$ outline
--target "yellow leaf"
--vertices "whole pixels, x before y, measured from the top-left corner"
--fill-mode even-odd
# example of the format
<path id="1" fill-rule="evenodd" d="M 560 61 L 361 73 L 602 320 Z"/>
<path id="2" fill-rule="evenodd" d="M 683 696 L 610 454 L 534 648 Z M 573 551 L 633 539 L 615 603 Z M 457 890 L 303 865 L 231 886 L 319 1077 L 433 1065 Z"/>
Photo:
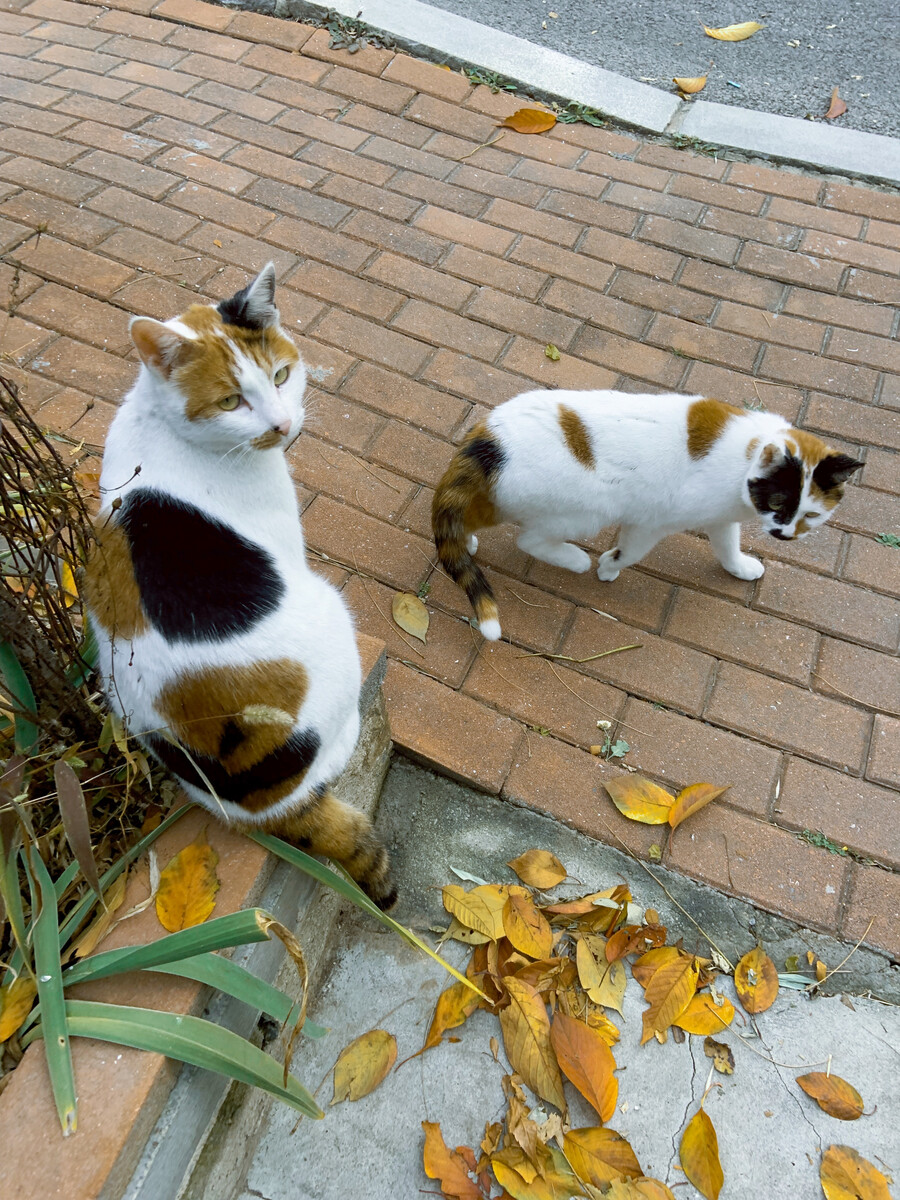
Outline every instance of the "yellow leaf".
<path id="1" fill-rule="evenodd" d="M 663 965 L 654 972 L 645 989 L 645 998 L 650 1006 L 643 1014 L 643 1029 L 641 1044 L 646 1044 L 656 1033 L 663 1033 L 684 1011 L 695 992 L 699 969 L 691 958 L 680 956 L 674 961 Z"/>
<path id="2" fill-rule="evenodd" d="M 831 1145 L 824 1154 L 820 1170 L 820 1180 L 826 1200 L 891 1200 L 886 1177 L 853 1149 L 844 1145 Z"/>
<path id="3" fill-rule="evenodd" d="M 423 1154 L 425 1174 L 431 1179 L 439 1180 L 443 1194 L 460 1200 L 482 1200 L 482 1192 L 469 1177 L 465 1161 L 458 1151 L 450 1151 L 444 1142 L 439 1123 L 423 1121 L 422 1126 L 425 1133 L 425 1142 Z"/>
<path id="4" fill-rule="evenodd" d="M 673 830 L 687 818 L 729 790 L 730 785 L 720 787 L 707 783 L 697 783 L 683 789 L 677 794 L 668 815 L 668 823 Z"/>
<path id="5" fill-rule="evenodd" d="M 567 871 L 558 858 L 550 852 L 545 850 L 531 849 L 507 863 L 524 883 L 541 891 L 553 888 L 567 877 Z"/>
<path id="6" fill-rule="evenodd" d="M 698 93 L 705 88 L 708 76 L 702 76 L 700 77 L 673 77 L 673 81 L 683 97 Z"/>
<path id="7" fill-rule="evenodd" d="M 544 352 L 545 356 L 552 362 L 559 362 L 561 357 L 559 349 L 552 343 L 546 345 Z"/>
<path id="8" fill-rule="evenodd" d="M 352 1040 L 340 1054 L 334 1068 L 332 1106 L 347 1099 L 355 1101 L 371 1093 L 387 1076 L 397 1057 L 397 1043 L 393 1035 L 384 1030 L 374 1029 Z"/>
<path id="9" fill-rule="evenodd" d="M 452 939 L 473 946 L 484 945 L 493 940 L 483 934 L 465 926 L 454 916 L 451 920 L 447 930 L 443 937 Z"/>
<path id="10" fill-rule="evenodd" d="M 114 915 L 124 901 L 128 871 L 123 871 L 103 893 L 103 907 L 75 944 L 72 951 L 76 958 L 82 958 L 92 953 L 115 924 Z"/>
<path id="11" fill-rule="evenodd" d="M 442 992 L 438 998 L 433 1018 L 427 1034 L 423 1049 L 429 1049 L 439 1044 L 444 1032 L 462 1025 L 467 1018 L 480 1004 L 481 998 L 466 985 L 457 981 Z"/>
<path id="12" fill-rule="evenodd" d="M 712 1059 L 715 1070 L 720 1073 L 730 1075 L 734 1073 L 735 1062 L 732 1050 L 726 1043 L 719 1042 L 707 1035 L 704 1040 L 704 1052 L 706 1056 Z"/>
<path id="13" fill-rule="evenodd" d="M 465 926 L 495 941 L 504 936 L 503 911 L 507 899 L 508 889 L 495 885 L 480 885 L 467 892 L 459 885 L 448 885 L 443 888 L 442 895 L 445 909 L 459 920 Z"/>
<path id="14" fill-rule="evenodd" d="M 533 1092 L 547 1100 L 564 1113 L 566 1105 L 559 1068 L 550 1043 L 550 1024 L 544 1004 L 535 988 L 523 981 L 512 976 L 506 978 L 505 984 L 510 1000 L 509 1005 L 501 1011 L 499 1017 L 505 1050 L 511 1066 Z"/>
<path id="15" fill-rule="evenodd" d="M 205 828 L 195 840 L 175 855 L 161 872 L 156 899 L 156 912 L 161 923 L 169 932 L 175 932 L 201 924 L 209 918 L 215 906 L 215 897 L 220 885 L 215 869 L 219 855 L 209 844 Z"/>
<path id="16" fill-rule="evenodd" d="M 220 248 L 222 247 L 222 243 L 221 241 L 217 239 L 213 239 L 213 244 L 218 247 Z"/>
<path id="17" fill-rule="evenodd" d="M 576 964 L 580 983 L 583 989 L 588 992 L 592 989 L 600 986 L 602 981 L 602 970 L 584 938 L 579 937 L 576 942 Z"/>
<path id="18" fill-rule="evenodd" d="M 828 120 L 832 120 L 842 115 L 848 111 L 848 107 L 842 98 L 840 98 L 837 86 L 833 90 L 829 107 L 827 111 L 824 115 L 824 119 Z"/>
<path id="19" fill-rule="evenodd" d="M 502 918 L 506 936 L 516 949 L 530 958 L 537 960 L 543 959 L 549 956 L 553 947 L 553 933 L 547 920 L 536 907 L 530 894 L 524 889 L 514 887 L 509 889 L 509 895 L 503 910 Z"/>
<path id="20" fill-rule="evenodd" d="M 78 591 L 71 565 L 67 562 L 63 561 L 60 571 L 60 582 L 64 605 L 67 609 L 78 600 Z"/>
<path id="21" fill-rule="evenodd" d="M 662 966 L 676 961 L 680 958 L 687 958 L 690 962 L 690 956 L 686 955 L 675 946 L 665 946 L 651 949 L 632 964 L 632 974 L 642 987 L 646 988 L 653 974 Z"/>
<path id="22" fill-rule="evenodd" d="M 622 1005 L 627 984 L 627 977 L 624 965 L 621 960 L 607 965 L 600 984 L 588 990 L 588 995 L 593 1002 L 606 1008 L 611 1008 L 623 1015 Z"/>
<path id="23" fill-rule="evenodd" d="M 551 129 L 556 123 L 557 119 L 554 114 L 541 109 L 523 108 L 505 118 L 499 125 L 511 128 L 517 132 L 524 134 L 537 134 Z"/>
<path id="24" fill-rule="evenodd" d="M 36 985 L 29 975 L 20 974 L 12 983 L 0 988 L 0 1043 L 4 1042 L 15 1033 L 30 1011 L 37 991 Z"/>
<path id="25" fill-rule="evenodd" d="M 822 1072 L 812 1072 L 798 1077 L 796 1081 L 806 1094 L 815 1100 L 821 1109 L 831 1116 L 843 1120 L 856 1120 L 863 1114 L 864 1103 L 858 1091 L 840 1077 L 834 1074 L 828 1075 Z"/>
<path id="26" fill-rule="evenodd" d="M 721 1005 L 717 1006 L 712 996 L 704 992 L 694 996 L 680 1016 L 673 1023 L 689 1034 L 708 1035 L 722 1032 L 733 1020 L 735 1011 L 734 1007 L 728 999 L 723 996 Z"/>
<path id="27" fill-rule="evenodd" d="M 491 1156 L 491 1167 L 498 1182 L 514 1200 L 568 1200 L 572 1197 L 582 1197 L 583 1189 L 560 1151 L 551 1147 L 539 1147 L 543 1155 L 540 1172 L 536 1171 L 517 1147 L 508 1147 Z"/>
<path id="28" fill-rule="evenodd" d="M 779 982 L 775 965 L 761 947 L 757 947 L 742 957 L 735 970 L 734 977 L 735 989 L 742 1005 L 748 1013 L 757 1014 L 767 1010 L 774 1002 L 779 990 Z"/>
<path id="29" fill-rule="evenodd" d="M 651 781 L 637 775 L 627 775 L 607 781 L 604 785 L 613 802 L 622 814 L 632 820 L 651 825 L 666 824 L 673 801 L 672 795 Z"/>
<path id="30" fill-rule="evenodd" d="M 395 593 L 392 603 L 392 615 L 395 622 L 400 628 L 425 644 L 429 623 L 429 614 L 422 600 L 417 596 L 410 593 Z"/>
<path id="31" fill-rule="evenodd" d="M 707 1200 L 716 1200 L 725 1181 L 719 1160 L 717 1138 L 712 1122 L 705 1110 L 701 1107 L 688 1124 L 682 1137 L 680 1148 L 680 1162 L 688 1179 Z"/>
<path id="32" fill-rule="evenodd" d="M 610 1129 L 593 1127 L 573 1130 L 565 1135 L 563 1150 L 566 1157 L 576 1174 L 585 1181 L 597 1187 L 603 1186 L 617 1179 L 641 1177 L 641 1169 L 631 1146 L 621 1135 Z"/>
<path id="33" fill-rule="evenodd" d="M 551 1029 L 551 1043 L 562 1071 L 597 1112 L 602 1122 L 608 1121 L 615 1111 L 618 1094 L 618 1082 L 614 1074 L 616 1063 L 609 1046 L 603 1036 L 584 1023 L 561 1012 L 556 1012 Z"/>
<path id="34" fill-rule="evenodd" d="M 675 1200 L 675 1195 L 667 1186 L 656 1180 L 645 1178 L 638 1179 L 623 1179 L 614 1181 L 603 1195 L 603 1200 Z"/>
<path id="35" fill-rule="evenodd" d="M 720 28 L 711 28 L 704 25 L 704 31 L 709 37 L 722 41 L 736 42 L 746 40 L 765 27 L 759 23 L 754 21 L 749 21 Z"/>

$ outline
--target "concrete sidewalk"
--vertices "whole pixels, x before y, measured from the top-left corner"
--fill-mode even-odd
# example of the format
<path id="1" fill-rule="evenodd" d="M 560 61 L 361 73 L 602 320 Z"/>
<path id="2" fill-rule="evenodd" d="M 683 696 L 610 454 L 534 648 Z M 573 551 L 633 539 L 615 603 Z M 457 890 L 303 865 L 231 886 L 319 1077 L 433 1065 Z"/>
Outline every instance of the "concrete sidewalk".
<path id="1" fill-rule="evenodd" d="M 646 855 L 660 832 L 621 820 L 599 785 L 620 770 L 589 755 L 602 718 L 631 746 L 625 762 L 673 786 L 707 778 L 733 788 L 662 846 L 664 865 L 817 929 L 900 956 L 900 658 L 900 551 L 875 536 L 900 532 L 900 353 L 896 340 L 900 261 L 900 198 L 893 192 L 575 123 L 530 138 L 496 126 L 520 102 L 405 54 L 369 47 L 354 55 L 330 49 L 327 31 L 189 0 L 113 0 L 104 7 L 61 0 L 0 0 L 0 295 L 0 353 L 43 423 L 60 434 L 86 470 L 136 369 L 126 327 L 133 312 L 168 318 L 199 297 L 228 296 L 270 257 L 278 268 L 281 310 L 312 371 L 308 429 L 291 451 L 312 558 L 343 590 L 363 630 L 388 640 L 391 660 L 386 689 L 395 741 L 407 753 L 489 793 L 551 813 L 594 837 Z M 866 460 L 833 523 L 797 546 L 749 537 L 768 571 L 753 585 L 724 575 L 698 537 L 674 537 L 611 585 L 550 568 L 521 555 L 507 527 L 482 539 L 510 641 L 487 649 L 472 632 L 463 594 L 434 568 L 429 518 L 432 489 L 465 431 L 495 404 L 534 385 L 689 391 L 774 409 Z M 427 648 L 402 637 L 389 620 L 392 592 L 422 589 L 432 614 Z M 582 664 L 522 657 L 523 651 L 583 657 L 636 640 L 642 649 Z"/>

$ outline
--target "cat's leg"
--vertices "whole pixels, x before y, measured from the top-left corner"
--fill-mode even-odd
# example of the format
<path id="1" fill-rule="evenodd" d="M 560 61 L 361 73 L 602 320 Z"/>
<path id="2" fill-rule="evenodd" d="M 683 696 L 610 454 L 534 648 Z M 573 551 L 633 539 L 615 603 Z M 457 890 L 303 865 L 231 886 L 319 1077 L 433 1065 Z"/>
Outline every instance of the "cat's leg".
<path id="1" fill-rule="evenodd" d="M 478 540 L 477 536 L 473 534 L 469 534 L 466 541 L 467 549 L 470 555 L 474 555 L 478 548 Z"/>
<path id="2" fill-rule="evenodd" d="M 572 544 L 550 536 L 538 529 L 522 529 L 517 541 L 518 547 L 525 552 L 542 561 L 578 573 L 582 573 L 588 570 L 591 564 L 590 556 L 583 550 Z"/>
<path id="3" fill-rule="evenodd" d="M 597 573 L 598 578 L 603 581 L 613 581 L 618 577 L 620 570 L 638 562 L 670 531 L 663 529 L 632 525 L 624 525 L 620 528 L 617 546 L 599 556 Z"/>
<path id="4" fill-rule="evenodd" d="M 391 872 L 388 853 L 367 816 L 352 806 L 336 798 L 331 789 L 318 789 L 301 810 L 274 819 L 263 828 L 311 853 L 333 858 L 341 864 L 371 899 L 383 909 L 388 909 L 396 902 L 397 894 Z"/>
<path id="5" fill-rule="evenodd" d="M 740 525 L 737 521 L 707 526 L 705 530 L 714 554 L 726 571 L 741 580 L 752 580 L 760 577 L 764 572 L 764 564 L 758 559 L 742 552 L 740 546 Z"/>

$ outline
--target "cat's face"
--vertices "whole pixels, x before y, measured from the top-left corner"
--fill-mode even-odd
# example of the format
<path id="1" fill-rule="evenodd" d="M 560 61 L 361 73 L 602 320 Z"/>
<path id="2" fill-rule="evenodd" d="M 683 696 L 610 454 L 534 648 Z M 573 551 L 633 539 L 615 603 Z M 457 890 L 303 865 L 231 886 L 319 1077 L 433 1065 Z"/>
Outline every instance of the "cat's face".
<path id="1" fill-rule="evenodd" d="M 296 348 L 281 328 L 274 301 L 275 269 L 270 262 L 250 285 L 216 306 L 192 305 L 183 315 L 163 323 L 149 318 L 134 318 L 130 331 L 139 355 L 159 383 L 154 395 L 166 418 L 189 440 L 226 453 L 236 449 L 261 450 L 286 447 L 302 425 L 306 373 Z"/>
<path id="2" fill-rule="evenodd" d="M 851 474 L 863 465 L 846 454 L 834 452 L 818 439 L 801 431 L 791 430 L 783 445 L 767 444 L 757 451 L 747 482 L 749 500 L 756 509 L 764 529 L 777 540 L 801 539 L 828 519 L 844 494 L 844 484 Z"/>

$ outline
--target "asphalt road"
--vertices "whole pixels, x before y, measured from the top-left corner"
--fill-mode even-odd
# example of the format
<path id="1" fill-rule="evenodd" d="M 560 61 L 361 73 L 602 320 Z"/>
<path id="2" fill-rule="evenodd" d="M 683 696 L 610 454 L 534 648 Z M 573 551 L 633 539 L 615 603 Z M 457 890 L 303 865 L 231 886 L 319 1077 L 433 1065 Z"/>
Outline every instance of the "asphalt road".
<path id="1" fill-rule="evenodd" d="M 673 91 L 672 77 L 709 75 L 702 99 L 795 117 L 822 117 L 828 107 L 832 89 L 837 85 L 849 111 L 835 121 L 835 125 L 900 137 L 900 6 L 893 0 L 783 0 L 768 12 L 737 0 L 699 8 L 689 0 L 481 0 L 429 0 L 438 7 L 653 86 Z M 731 44 L 712 40 L 703 33 L 703 24 L 718 27 L 750 20 L 760 21 L 766 27 L 746 41 Z"/>

